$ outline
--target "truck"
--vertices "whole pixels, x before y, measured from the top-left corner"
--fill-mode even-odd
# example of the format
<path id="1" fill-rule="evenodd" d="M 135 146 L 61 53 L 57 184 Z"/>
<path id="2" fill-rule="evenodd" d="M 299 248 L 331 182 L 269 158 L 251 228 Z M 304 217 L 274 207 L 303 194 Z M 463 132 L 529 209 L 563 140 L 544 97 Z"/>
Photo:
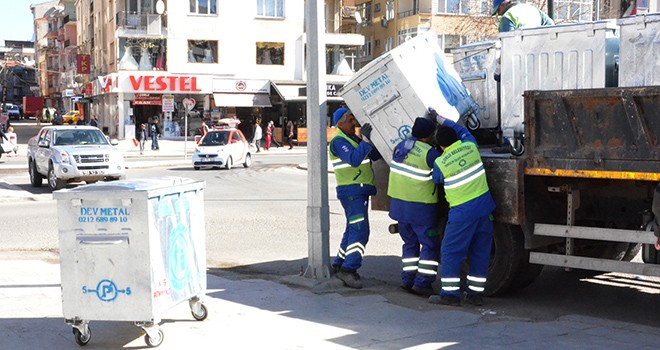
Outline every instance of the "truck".
<path id="1" fill-rule="evenodd" d="M 491 192 L 498 206 L 494 213 L 494 241 L 486 289 L 487 296 L 515 291 L 530 284 L 547 266 L 660 277 L 660 259 L 653 247 L 653 193 L 660 180 L 660 145 L 657 141 L 660 130 L 660 83 L 651 71 L 656 65 L 652 54 L 654 34 L 659 30 L 657 16 L 648 16 L 627 21 L 622 20 L 520 30 L 500 34 L 500 43 L 478 43 L 454 52 L 454 67 L 478 104 L 479 126 L 473 133 L 478 141 Z M 410 129 L 416 117 L 424 116 L 422 109 L 414 106 L 425 103 L 412 83 L 413 77 L 380 86 L 366 98 L 360 93 L 382 75 L 410 64 L 380 57 L 357 72 L 339 92 L 360 123 L 370 122 L 374 127 L 371 140 L 386 160 L 391 159 L 392 149 L 408 134 L 396 132 Z M 389 166 L 375 163 L 379 195 L 372 201 L 372 210 L 388 210 L 387 185 Z M 501 55 L 501 87 L 493 79 L 497 55 Z M 511 153 L 494 153 L 491 147 L 512 142 Z M 420 43 L 402 44 L 385 55 L 394 56 Z M 437 75 L 436 71 L 419 68 L 408 75 Z M 644 263 L 630 262 L 641 250 Z M 470 123 L 463 114 L 449 118 Z M 439 211 L 440 227 L 448 208 Z M 632 76 L 639 78 L 626 84 L 620 83 Z M 619 57 L 619 65 L 612 64 L 614 57 Z M 634 43 L 634 47 L 623 49 L 629 43 Z"/>
<path id="2" fill-rule="evenodd" d="M 47 178 L 48 187 L 53 191 L 64 188 L 68 183 L 79 182 L 93 183 L 103 180 L 118 180 L 125 177 L 125 161 L 121 152 L 114 147 L 118 144 L 117 140 L 109 140 L 98 128 L 90 126 L 75 126 L 60 125 L 43 127 L 36 136 L 32 137 L 28 142 L 27 159 L 30 182 L 33 187 L 41 187 L 44 178 Z"/>
<path id="3" fill-rule="evenodd" d="M 23 114 L 26 119 L 32 117 L 37 118 L 41 117 L 44 106 L 44 101 L 43 97 L 33 96 L 23 96 Z"/>

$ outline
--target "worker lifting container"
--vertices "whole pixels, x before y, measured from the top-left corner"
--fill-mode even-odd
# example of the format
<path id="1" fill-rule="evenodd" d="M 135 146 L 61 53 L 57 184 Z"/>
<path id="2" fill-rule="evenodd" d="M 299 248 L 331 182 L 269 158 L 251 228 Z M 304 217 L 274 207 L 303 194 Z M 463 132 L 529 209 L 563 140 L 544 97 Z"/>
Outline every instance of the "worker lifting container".
<path id="1" fill-rule="evenodd" d="M 201 321 L 207 317 L 207 309 L 200 298 L 206 291 L 206 259 L 203 191 L 206 183 L 178 177 L 163 177 L 86 185 L 74 189 L 54 192 L 58 210 L 62 300 L 65 322 L 73 327 L 76 343 L 86 345 L 91 339 L 89 322 L 93 320 L 116 321 L 131 321 L 146 331 L 145 342 L 153 347 L 162 344 L 163 334 L 158 325 L 163 312 L 184 301 L 188 301 L 194 318 Z"/>

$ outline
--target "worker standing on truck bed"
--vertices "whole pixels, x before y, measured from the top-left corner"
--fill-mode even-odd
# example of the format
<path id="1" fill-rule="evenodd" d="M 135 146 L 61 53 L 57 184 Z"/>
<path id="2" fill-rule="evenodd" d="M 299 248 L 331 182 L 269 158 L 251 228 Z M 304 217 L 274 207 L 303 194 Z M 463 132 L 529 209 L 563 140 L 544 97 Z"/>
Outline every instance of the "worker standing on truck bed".
<path id="1" fill-rule="evenodd" d="M 554 25 L 554 21 L 534 5 L 526 3 L 522 3 L 516 0 L 494 0 L 492 16 L 498 15 L 502 16 L 498 26 L 499 32 L 508 32 L 518 29 Z"/>
<path id="2" fill-rule="evenodd" d="M 355 135 L 357 122 L 353 114 L 346 108 L 339 108 L 333 115 L 333 121 L 338 130 L 329 145 L 329 156 L 335 173 L 337 197 L 345 211 L 346 227 L 342 237 L 338 253 L 332 265 L 337 278 L 343 281 L 346 287 L 359 289 L 363 286 L 357 271 L 361 266 L 362 259 L 369 237 L 368 203 L 369 197 L 376 194 L 374 175 L 371 162 L 381 158 L 380 154 L 368 141 L 372 128 L 371 124 L 365 123 L 361 128 L 361 138 Z"/>
<path id="3" fill-rule="evenodd" d="M 398 222 L 399 233 L 404 243 L 402 247 L 402 288 L 414 294 L 426 296 L 430 296 L 434 294 L 432 283 L 436 280 L 437 274 L 441 240 L 437 225 L 437 213 L 438 195 L 437 186 L 432 180 L 432 171 L 435 160 L 440 156 L 440 152 L 429 144 L 435 130 L 435 122 L 425 118 L 416 118 L 412 130 L 412 136 L 401 142 L 395 147 L 389 175 L 388 194 L 391 198 L 389 216 Z"/>
<path id="4" fill-rule="evenodd" d="M 429 303 L 459 306 L 461 301 L 461 266 L 466 257 L 469 259 L 469 271 L 467 277 L 466 301 L 475 305 L 482 305 L 487 276 L 493 233 L 492 212 L 496 207 L 489 190 L 484 168 L 475 139 L 466 128 L 457 123 L 439 116 L 436 111 L 430 108 L 429 113 L 443 126 L 436 132 L 436 141 L 443 151 L 442 155 L 436 159 L 432 174 L 434 183 L 443 184 L 446 198 L 450 208 L 441 248 L 441 288 L 440 295 L 434 295 L 429 298 Z"/>

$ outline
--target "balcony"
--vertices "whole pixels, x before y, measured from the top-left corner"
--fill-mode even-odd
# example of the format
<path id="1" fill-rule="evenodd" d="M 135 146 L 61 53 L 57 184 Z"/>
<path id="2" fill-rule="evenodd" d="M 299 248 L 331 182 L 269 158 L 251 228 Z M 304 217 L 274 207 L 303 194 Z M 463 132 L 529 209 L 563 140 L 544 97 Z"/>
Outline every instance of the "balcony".
<path id="1" fill-rule="evenodd" d="M 116 14 L 116 21 L 118 36 L 130 36 L 137 35 L 147 37 L 151 36 L 158 37 L 167 36 L 167 26 L 166 15 L 150 14 L 121 11 Z"/>

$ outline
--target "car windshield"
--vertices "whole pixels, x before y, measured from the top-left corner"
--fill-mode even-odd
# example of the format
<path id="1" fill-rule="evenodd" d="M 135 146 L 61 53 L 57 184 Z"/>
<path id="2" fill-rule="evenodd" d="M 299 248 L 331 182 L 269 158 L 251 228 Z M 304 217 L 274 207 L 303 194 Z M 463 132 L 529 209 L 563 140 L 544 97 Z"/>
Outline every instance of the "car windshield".
<path id="1" fill-rule="evenodd" d="M 92 130 L 77 129 L 73 130 L 56 130 L 54 133 L 54 140 L 53 144 L 57 146 L 60 145 L 107 145 L 108 142 L 104 134 L 99 130 Z"/>
<path id="2" fill-rule="evenodd" d="M 230 131 L 213 131 L 215 132 L 210 132 L 206 134 L 199 144 L 201 146 L 219 146 L 226 145 L 228 142 Z"/>

